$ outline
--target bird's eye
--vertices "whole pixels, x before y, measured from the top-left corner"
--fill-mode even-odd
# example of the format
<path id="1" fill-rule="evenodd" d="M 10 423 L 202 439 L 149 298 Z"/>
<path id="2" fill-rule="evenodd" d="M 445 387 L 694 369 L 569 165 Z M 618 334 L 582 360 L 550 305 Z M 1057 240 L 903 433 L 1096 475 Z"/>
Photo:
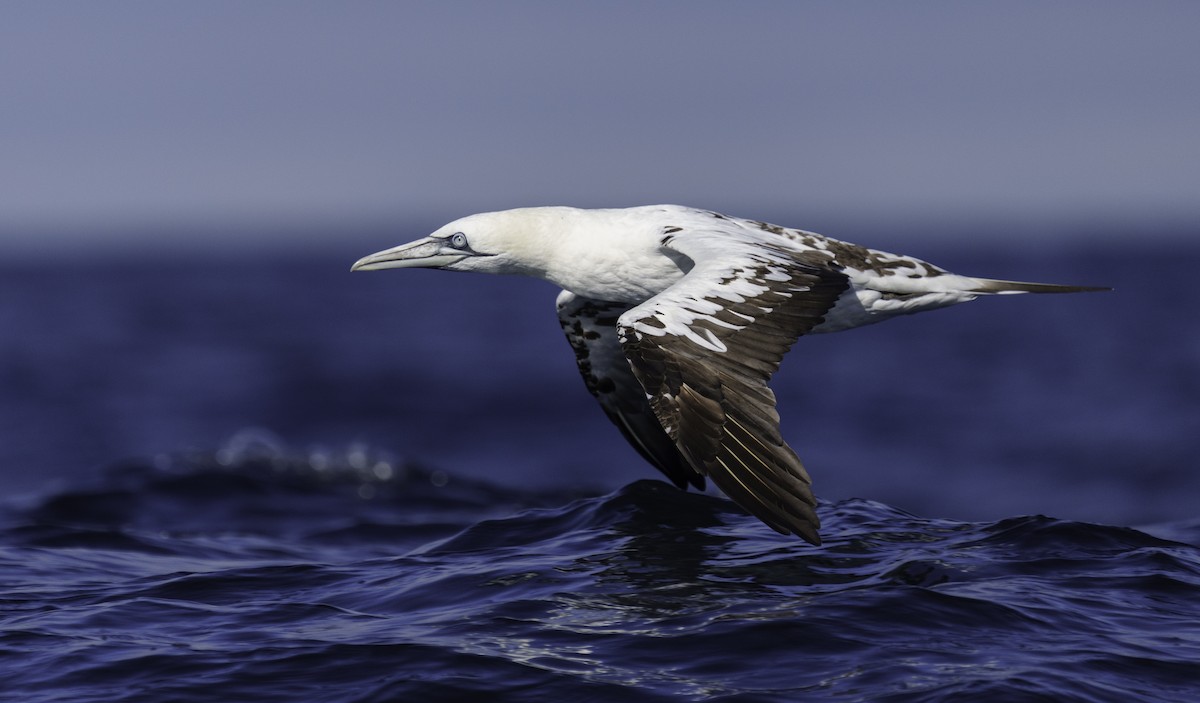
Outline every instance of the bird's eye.
<path id="1" fill-rule="evenodd" d="M 451 247 L 461 250 L 467 248 L 468 242 L 466 235 L 460 232 L 450 236 L 449 241 Z"/>

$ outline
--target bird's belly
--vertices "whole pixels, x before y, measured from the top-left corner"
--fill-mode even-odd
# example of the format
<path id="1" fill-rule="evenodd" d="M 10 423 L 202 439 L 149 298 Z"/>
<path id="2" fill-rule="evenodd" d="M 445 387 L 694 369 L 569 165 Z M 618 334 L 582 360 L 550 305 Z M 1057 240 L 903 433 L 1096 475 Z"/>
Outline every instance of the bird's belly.
<path id="1" fill-rule="evenodd" d="M 939 290 L 904 292 L 881 291 L 852 284 L 839 298 L 833 307 L 825 314 L 823 322 L 811 330 L 810 333 L 836 332 L 879 322 L 894 317 L 952 305 L 974 299 L 977 295 L 969 291 Z"/>
<path id="2" fill-rule="evenodd" d="M 860 293 L 852 286 L 839 297 L 835 304 L 824 316 L 824 320 L 818 325 L 810 330 L 810 334 L 833 332 L 841 331 L 877 322 L 888 317 L 883 315 L 877 315 L 870 310 L 870 305 L 879 294 L 866 291 Z"/>

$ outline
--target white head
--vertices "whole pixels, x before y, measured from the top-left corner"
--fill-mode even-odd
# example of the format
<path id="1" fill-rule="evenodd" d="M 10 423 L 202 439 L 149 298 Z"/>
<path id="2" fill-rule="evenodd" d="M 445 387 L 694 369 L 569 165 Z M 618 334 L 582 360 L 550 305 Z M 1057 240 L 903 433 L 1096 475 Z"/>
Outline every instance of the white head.
<path id="1" fill-rule="evenodd" d="M 566 207 L 538 207 L 477 214 L 451 222 L 427 237 L 368 256 L 355 263 L 352 270 L 423 267 L 459 271 L 522 275 L 544 279 L 582 296 L 603 300 L 635 303 L 643 301 L 679 279 L 686 269 L 676 256 L 663 253 L 661 242 L 665 232 L 680 230 L 677 224 L 689 217 L 701 217 L 707 222 L 712 216 L 676 206 L 645 206 L 636 208 L 591 210 Z"/>
<path id="2" fill-rule="evenodd" d="M 542 276 L 565 229 L 565 222 L 575 211 L 571 208 L 524 208 L 512 210 L 475 214 L 453 221 L 426 237 L 364 257 L 355 263 L 351 270 L 375 270 L 393 268 L 434 268 L 447 270 Z"/>

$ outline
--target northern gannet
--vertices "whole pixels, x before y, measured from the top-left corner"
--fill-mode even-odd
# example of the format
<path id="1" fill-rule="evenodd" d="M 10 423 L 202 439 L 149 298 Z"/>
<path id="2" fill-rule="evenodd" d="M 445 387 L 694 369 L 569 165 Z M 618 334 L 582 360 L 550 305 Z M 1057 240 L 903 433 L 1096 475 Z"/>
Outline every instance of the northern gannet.
<path id="1" fill-rule="evenodd" d="M 706 475 L 731 499 L 775 530 L 820 545 L 818 516 L 809 474 L 781 435 L 774 395 L 767 384 L 784 355 L 800 335 L 844 330 L 907 314 L 969 301 L 982 294 L 1075 292 L 1106 289 L 984 279 L 956 275 L 918 259 L 874 250 L 809 232 L 682 206 L 660 205 L 617 209 L 539 207 L 475 214 L 450 222 L 427 237 L 364 257 L 351 270 L 421 267 L 538 277 L 562 288 L 555 305 L 587 388 L 635 449 L 683 490 L 690 484 L 703 490 Z"/>

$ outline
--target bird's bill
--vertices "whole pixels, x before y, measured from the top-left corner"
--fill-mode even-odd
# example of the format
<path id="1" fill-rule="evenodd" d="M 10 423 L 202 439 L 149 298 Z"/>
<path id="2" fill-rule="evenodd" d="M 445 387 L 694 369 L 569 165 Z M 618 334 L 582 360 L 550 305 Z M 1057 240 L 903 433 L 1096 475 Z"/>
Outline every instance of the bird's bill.
<path id="1" fill-rule="evenodd" d="M 430 268 L 442 267 L 462 259 L 464 255 L 457 252 L 451 253 L 443 240 L 428 237 L 419 240 L 375 253 L 362 258 L 352 266 L 351 271 L 425 267 Z"/>

